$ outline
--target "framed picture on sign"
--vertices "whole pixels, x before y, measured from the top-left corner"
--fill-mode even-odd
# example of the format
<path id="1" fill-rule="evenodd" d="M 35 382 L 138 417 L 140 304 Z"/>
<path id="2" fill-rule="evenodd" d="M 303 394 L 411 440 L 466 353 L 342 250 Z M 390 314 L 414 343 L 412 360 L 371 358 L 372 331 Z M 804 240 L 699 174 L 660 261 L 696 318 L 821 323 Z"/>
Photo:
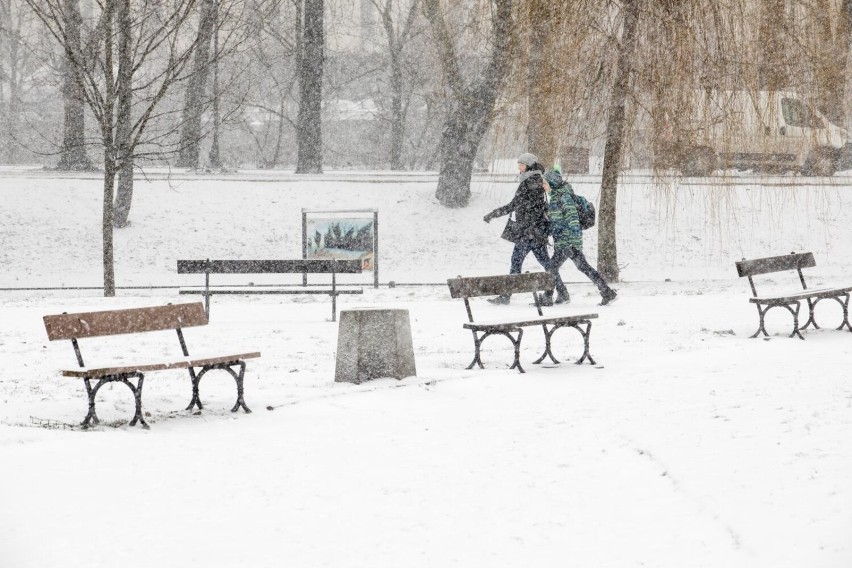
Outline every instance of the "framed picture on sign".
<path id="1" fill-rule="evenodd" d="M 302 209 L 303 259 L 318 259 L 361 260 L 362 271 L 372 271 L 374 276 L 374 285 L 378 288 L 378 210 L 344 211 L 324 211 Z"/>

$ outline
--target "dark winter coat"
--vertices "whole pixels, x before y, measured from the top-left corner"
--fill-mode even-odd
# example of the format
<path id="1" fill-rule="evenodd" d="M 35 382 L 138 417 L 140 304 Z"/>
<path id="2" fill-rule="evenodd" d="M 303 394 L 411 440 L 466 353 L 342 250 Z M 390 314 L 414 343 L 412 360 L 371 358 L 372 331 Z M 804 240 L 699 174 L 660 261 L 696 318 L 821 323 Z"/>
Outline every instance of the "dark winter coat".
<path id="1" fill-rule="evenodd" d="M 549 234 L 549 225 L 547 215 L 547 203 L 542 181 L 541 171 L 532 170 L 521 175 L 521 181 L 511 202 L 494 210 L 486 216 L 486 220 L 514 213 L 516 221 L 520 226 L 524 240 L 545 244 Z"/>

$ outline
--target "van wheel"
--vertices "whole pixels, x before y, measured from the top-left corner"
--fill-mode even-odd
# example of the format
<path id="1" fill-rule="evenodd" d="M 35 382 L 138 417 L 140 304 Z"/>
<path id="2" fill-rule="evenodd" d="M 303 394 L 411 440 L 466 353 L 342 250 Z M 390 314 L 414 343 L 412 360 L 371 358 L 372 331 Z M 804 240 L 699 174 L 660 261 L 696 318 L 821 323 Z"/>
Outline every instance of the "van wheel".
<path id="1" fill-rule="evenodd" d="M 713 173 L 717 168 L 717 159 L 716 155 L 710 148 L 704 147 L 695 147 L 684 159 L 682 170 L 683 175 L 690 177 L 706 177 Z"/>
<path id="2" fill-rule="evenodd" d="M 822 150 L 818 150 L 808 157 L 802 168 L 802 173 L 807 176 L 830 176 L 834 174 L 835 170 L 834 160 L 829 152 Z"/>

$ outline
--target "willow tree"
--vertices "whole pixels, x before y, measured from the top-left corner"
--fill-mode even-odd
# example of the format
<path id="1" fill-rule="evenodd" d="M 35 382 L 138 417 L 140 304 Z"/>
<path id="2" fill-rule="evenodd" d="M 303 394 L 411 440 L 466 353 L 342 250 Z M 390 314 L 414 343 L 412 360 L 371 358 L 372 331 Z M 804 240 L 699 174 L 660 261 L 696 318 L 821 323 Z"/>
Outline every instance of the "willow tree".
<path id="1" fill-rule="evenodd" d="M 492 123 L 496 103 L 504 81 L 511 67 L 511 50 L 514 25 L 512 0 L 491 0 L 478 2 L 478 9 L 471 10 L 467 2 L 455 3 L 438 0 L 422 0 L 423 13 L 429 21 L 440 61 L 450 109 L 445 120 L 439 145 L 440 169 L 436 197 L 442 205 L 453 208 L 464 207 L 469 203 L 473 164 L 483 138 Z"/>

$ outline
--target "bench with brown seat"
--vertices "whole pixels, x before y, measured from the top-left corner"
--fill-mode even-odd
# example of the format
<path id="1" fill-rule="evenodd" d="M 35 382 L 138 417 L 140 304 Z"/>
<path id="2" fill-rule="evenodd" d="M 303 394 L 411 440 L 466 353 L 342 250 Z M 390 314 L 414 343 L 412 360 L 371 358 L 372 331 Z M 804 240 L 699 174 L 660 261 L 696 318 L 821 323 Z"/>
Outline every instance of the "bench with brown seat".
<path id="1" fill-rule="evenodd" d="M 753 294 L 749 301 L 757 306 L 759 317 L 759 328 L 751 337 L 756 337 L 761 333 L 768 336 L 765 326 L 765 315 L 772 307 L 785 307 L 793 315 L 793 330 L 790 336 L 805 339 L 800 332 L 812 325 L 816 329 L 820 329 L 816 323 L 814 311 L 818 302 L 825 299 L 834 299 L 841 305 L 843 312 L 843 320 L 838 330 L 846 328 L 852 331 L 848 317 L 848 309 L 851 286 L 808 289 L 802 269 L 816 266 L 812 252 L 793 254 L 749 260 L 744 259 L 735 263 L 739 277 L 747 277 Z M 792 270 L 797 271 L 802 289 L 770 295 L 758 295 L 752 276 Z M 801 301 L 806 301 L 809 309 L 808 319 L 803 327 L 798 325 Z"/>
<path id="2" fill-rule="evenodd" d="M 215 294 L 320 294 L 329 295 L 332 300 L 332 321 L 336 321 L 336 304 L 337 296 L 343 294 L 363 294 L 363 289 L 342 290 L 337 286 L 336 275 L 343 273 L 362 273 L 362 262 L 358 260 L 315 259 L 277 260 L 177 260 L 177 274 L 205 274 L 204 290 L 180 290 L 178 294 L 201 294 L 205 300 L 205 308 L 209 317 L 210 309 L 210 297 Z M 210 274 L 331 274 L 331 289 L 298 287 L 271 287 L 261 285 L 210 287 Z"/>
<path id="3" fill-rule="evenodd" d="M 552 316 L 544 316 L 537 291 L 552 291 L 554 287 L 552 276 L 545 272 L 532 273 L 478 277 L 460 277 L 447 280 L 451 297 L 464 299 L 469 322 L 462 326 L 472 331 L 475 350 L 474 358 L 468 369 L 478 364 L 480 368 L 484 368 L 481 359 L 481 345 L 486 338 L 492 335 L 502 335 L 508 337 L 514 347 L 514 361 L 510 368 L 517 368 L 521 373 L 525 372 L 520 363 L 520 350 L 524 327 L 541 326 L 544 332 L 545 344 L 544 352 L 533 364 L 540 364 L 547 356 L 555 363 L 560 363 L 554 356 L 551 349 L 551 338 L 556 330 L 565 327 L 575 328 L 582 336 L 584 343 L 584 352 L 575 364 L 580 364 L 588 358 L 589 364 L 596 364 L 589 352 L 591 325 L 591 319 L 597 318 L 598 314 L 592 313 Z M 475 297 L 519 293 L 532 292 L 537 316 L 518 318 L 505 318 L 493 321 L 474 321 L 469 299 Z"/>
<path id="4" fill-rule="evenodd" d="M 188 327 L 206 325 L 208 321 L 202 302 L 194 303 L 82 313 L 51 315 L 43 317 L 49 340 L 70 340 L 74 349 L 79 368 L 61 371 L 63 376 L 83 379 L 88 397 L 88 412 L 82 424 L 83 428 L 99 421 L 95 409 L 95 398 L 99 389 L 107 383 L 119 382 L 128 386 L 133 393 L 135 400 L 135 414 L 129 425 L 134 426 L 138 421 L 143 427 L 149 428 L 143 417 L 141 401 L 144 373 L 172 369 L 188 369 L 192 385 L 192 398 L 187 410 L 203 408 L 199 395 L 199 382 L 208 371 L 216 369 L 227 371 L 236 380 L 237 400 L 231 411 L 236 412 L 240 407 L 247 413 L 251 412 L 244 401 L 243 386 L 246 359 L 260 357 L 260 352 L 221 354 L 200 358 L 190 356 L 182 329 Z M 147 361 L 132 365 L 108 365 L 95 368 L 85 367 L 78 339 L 158 331 L 175 330 L 183 356 L 152 361 Z M 131 382 L 132 378 L 138 379 L 135 385 Z"/>

